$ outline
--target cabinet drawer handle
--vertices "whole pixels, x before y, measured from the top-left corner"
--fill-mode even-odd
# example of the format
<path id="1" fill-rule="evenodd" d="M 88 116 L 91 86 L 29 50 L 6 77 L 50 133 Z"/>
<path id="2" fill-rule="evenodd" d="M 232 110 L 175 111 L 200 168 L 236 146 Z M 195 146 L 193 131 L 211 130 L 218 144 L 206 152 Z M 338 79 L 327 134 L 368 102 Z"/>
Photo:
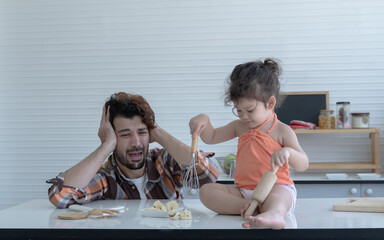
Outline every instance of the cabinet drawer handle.
<path id="1" fill-rule="evenodd" d="M 351 188 L 350 191 L 351 194 L 357 194 L 358 191 L 357 188 Z"/>
<path id="2" fill-rule="evenodd" d="M 373 190 L 370 188 L 369 187 L 366 191 L 367 196 L 368 195 L 372 195 L 373 194 Z"/>

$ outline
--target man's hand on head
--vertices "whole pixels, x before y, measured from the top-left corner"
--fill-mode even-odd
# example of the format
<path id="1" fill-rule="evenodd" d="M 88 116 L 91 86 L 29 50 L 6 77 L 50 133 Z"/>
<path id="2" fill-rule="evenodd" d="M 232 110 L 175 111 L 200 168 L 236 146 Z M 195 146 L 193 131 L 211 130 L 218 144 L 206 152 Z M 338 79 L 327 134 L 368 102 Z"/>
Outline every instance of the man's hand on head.
<path id="1" fill-rule="evenodd" d="M 157 124 L 156 122 L 155 125 L 154 123 L 155 128 L 149 130 L 150 137 L 149 139 L 149 143 L 158 142 L 159 137 L 161 133 L 160 134 L 161 129 Z"/>
<path id="2" fill-rule="evenodd" d="M 115 132 L 110 121 L 109 122 L 110 117 L 109 106 L 106 110 L 104 105 L 100 124 L 100 126 L 98 131 L 98 135 L 101 141 L 102 145 L 106 145 L 110 148 L 111 152 L 115 150 L 117 142 L 117 137 Z"/>

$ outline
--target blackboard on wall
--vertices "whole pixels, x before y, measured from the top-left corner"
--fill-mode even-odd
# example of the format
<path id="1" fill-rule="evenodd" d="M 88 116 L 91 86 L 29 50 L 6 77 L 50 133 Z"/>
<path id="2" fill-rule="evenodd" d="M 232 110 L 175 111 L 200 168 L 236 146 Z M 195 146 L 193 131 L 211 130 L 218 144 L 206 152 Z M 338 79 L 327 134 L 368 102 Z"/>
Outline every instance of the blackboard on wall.
<path id="1" fill-rule="evenodd" d="M 323 91 L 321 92 L 289 92 L 281 93 L 285 98 L 283 102 L 280 107 L 275 110 L 279 120 L 284 123 L 289 124 L 293 120 L 298 120 L 315 123 L 318 127 L 318 118 L 321 110 L 329 109 L 329 100 L 327 91 Z"/>

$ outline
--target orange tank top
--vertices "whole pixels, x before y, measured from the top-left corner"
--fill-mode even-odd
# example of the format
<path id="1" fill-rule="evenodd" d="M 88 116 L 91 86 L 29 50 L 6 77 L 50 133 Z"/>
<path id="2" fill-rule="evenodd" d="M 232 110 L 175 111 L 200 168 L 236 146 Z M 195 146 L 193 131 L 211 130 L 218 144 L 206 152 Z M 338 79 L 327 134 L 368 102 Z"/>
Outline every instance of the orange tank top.
<path id="1" fill-rule="evenodd" d="M 275 113 L 256 129 L 251 129 L 240 136 L 238 140 L 238 148 L 236 158 L 236 166 L 234 174 L 235 183 L 237 188 L 242 188 L 252 190 L 255 188 L 265 172 L 271 170 L 270 161 L 271 163 L 271 157 L 273 153 L 282 148 L 283 147 L 268 135 L 273 129 L 277 122 L 277 117 Z M 280 167 L 276 173 L 277 179 L 276 184 L 292 185 L 293 183 L 289 176 L 289 165 L 284 163 L 283 167 Z M 265 133 L 259 129 L 272 119 L 275 118 L 272 127 Z"/>

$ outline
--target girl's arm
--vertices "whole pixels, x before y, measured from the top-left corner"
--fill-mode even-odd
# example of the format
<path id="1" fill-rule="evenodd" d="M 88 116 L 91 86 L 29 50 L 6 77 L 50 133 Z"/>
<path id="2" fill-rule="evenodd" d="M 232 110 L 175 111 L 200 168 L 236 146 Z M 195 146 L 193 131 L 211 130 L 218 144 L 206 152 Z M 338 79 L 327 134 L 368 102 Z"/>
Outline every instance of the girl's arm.
<path id="1" fill-rule="evenodd" d="M 212 125 L 208 116 L 204 114 L 199 114 L 191 119 L 189 123 L 190 128 L 190 132 L 193 137 L 199 135 L 203 142 L 207 144 L 215 144 L 227 141 L 236 137 L 237 137 L 236 125 L 238 124 L 237 121 L 233 121 L 226 125 L 215 129 Z"/>
<path id="2" fill-rule="evenodd" d="M 298 171 L 305 171 L 308 167 L 309 163 L 308 158 L 306 154 L 301 147 L 299 143 L 296 135 L 292 129 L 287 125 L 279 125 L 279 129 L 281 136 L 281 141 L 283 148 L 279 150 L 272 154 L 272 166 L 277 166 L 281 167 L 284 163 L 288 163 L 292 168 Z"/>

